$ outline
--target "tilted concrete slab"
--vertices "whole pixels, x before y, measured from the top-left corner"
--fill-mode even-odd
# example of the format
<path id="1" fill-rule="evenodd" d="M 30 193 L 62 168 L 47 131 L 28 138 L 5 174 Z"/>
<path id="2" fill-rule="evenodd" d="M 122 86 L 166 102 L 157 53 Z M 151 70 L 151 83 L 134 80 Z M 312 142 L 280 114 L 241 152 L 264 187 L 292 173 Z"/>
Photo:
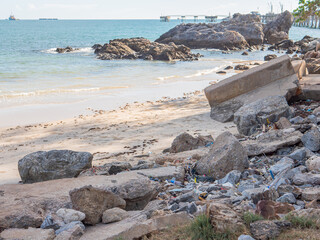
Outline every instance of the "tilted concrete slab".
<path id="1" fill-rule="evenodd" d="M 286 97 L 288 100 L 293 96 L 298 95 L 298 78 L 292 65 L 290 59 L 286 54 L 269 62 L 226 79 L 216 84 L 210 86 L 205 89 L 205 93 L 211 107 L 211 117 L 216 120 L 222 122 L 233 121 L 233 114 L 243 105 L 265 97 L 278 95 Z"/>
<path id="2" fill-rule="evenodd" d="M 308 75 L 309 74 L 308 71 L 306 64 L 307 63 L 303 60 L 295 60 L 291 62 L 295 72 L 296 72 L 297 76 L 299 80 L 303 78 L 303 77 Z"/>

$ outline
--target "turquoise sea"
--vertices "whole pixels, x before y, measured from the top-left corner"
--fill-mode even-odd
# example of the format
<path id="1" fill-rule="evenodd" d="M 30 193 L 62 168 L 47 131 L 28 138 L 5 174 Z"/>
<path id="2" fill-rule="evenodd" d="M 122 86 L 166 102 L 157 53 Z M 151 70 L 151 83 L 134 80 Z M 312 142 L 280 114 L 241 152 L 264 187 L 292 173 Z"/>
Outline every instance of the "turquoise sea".
<path id="1" fill-rule="evenodd" d="M 248 56 L 242 56 L 240 52 L 225 55 L 216 50 L 193 50 L 203 54 L 204 58 L 199 61 L 191 62 L 163 62 L 159 61 L 127 60 L 104 61 L 96 59 L 91 46 L 96 43 L 103 44 L 114 38 L 144 37 L 153 40 L 176 25 L 181 23 L 177 20 L 166 23 L 155 20 L 72 20 L 42 21 L 34 20 L 6 21 L 2 20 L 0 24 L 0 127 L 63 119 L 87 113 L 87 108 L 102 109 L 113 109 L 121 105 L 136 101 L 156 100 L 164 96 L 177 97 L 186 92 L 203 89 L 212 81 L 217 81 L 229 76 L 216 74 L 216 72 L 235 62 L 243 60 L 262 60 L 267 53 L 259 51 L 253 52 Z M 299 41 L 305 34 L 320 38 L 320 30 L 292 27 L 290 34 L 291 39 Z M 68 46 L 80 48 L 76 53 L 59 54 L 55 53 L 55 48 Z"/>

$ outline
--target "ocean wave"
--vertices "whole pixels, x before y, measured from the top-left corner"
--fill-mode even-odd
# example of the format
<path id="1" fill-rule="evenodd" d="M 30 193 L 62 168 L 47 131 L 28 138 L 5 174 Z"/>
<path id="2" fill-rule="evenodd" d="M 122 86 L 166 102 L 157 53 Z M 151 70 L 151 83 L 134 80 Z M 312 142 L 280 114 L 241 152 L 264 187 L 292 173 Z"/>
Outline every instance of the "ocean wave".
<path id="1" fill-rule="evenodd" d="M 83 47 L 85 48 L 80 48 L 74 51 L 70 52 L 66 52 L 67 54 L 78 53 L 93 53 L 94 51 L 95 50 L 90 47 Z M 49 48 L 51 49 L 42 50 L 41 52 L 46 53 L 53 54 L 57 54 L 59 53 L 55 50 L 58 48 Z"/>
<path id="2" fill-rule="evenodd" d="M 222 67 L 214 67 L 216 68 L 202 70 L 198 71 L 194 74 L 188 75 L 183 77 L 186 78 L 190 78 L 206 75 L 211 74 L 215 72 L 221 68 Z"/>
<path id="3" fill-rule="evenodd" d="M 157 80 L 163 81 L 169 79 L 175 78 L 179 78 L 179 76 L 175 75 L 170 75 L 172 76 L 158 77 Z"/>
<path id="4" fill-rule="evenodd" d="M 16 98 L 21 97 L 25 97 L 36 96 L 53 94 L 66 93 L 70 93 L 89 92 L 101 91 L 106 90 L 128 88 L 128 86 L 111 86 L 109 87 L 101 87 L 81 88 L 73 88 L 69 89 L 67 88 L 55 89 L 41 90 L 26 92 L 13 92 L 0 95 L 0 98 L 5 99 Z"/>

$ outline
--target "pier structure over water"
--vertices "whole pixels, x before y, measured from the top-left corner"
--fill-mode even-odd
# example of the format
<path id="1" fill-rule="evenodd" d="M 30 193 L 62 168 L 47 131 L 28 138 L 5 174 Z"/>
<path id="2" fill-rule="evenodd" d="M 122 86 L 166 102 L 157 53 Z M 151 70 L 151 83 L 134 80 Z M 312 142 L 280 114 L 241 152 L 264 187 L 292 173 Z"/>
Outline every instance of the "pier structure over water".
<path id="1" fill-rule="evenodd" d="M 219 15 L 168 15 L 164 16 L 160 16 L 160 21 L 163 22 L 168 22 L 172 19 L 178 19 L 182 21 L 182 22 L 188 19 L 193 19 L 195 23 L 196 22 L 201 19 L 201 20 L 205 20 L 207 22 L 215 22 L 218 18 L 219 17 L 227 17 L 229 16 Z"/>

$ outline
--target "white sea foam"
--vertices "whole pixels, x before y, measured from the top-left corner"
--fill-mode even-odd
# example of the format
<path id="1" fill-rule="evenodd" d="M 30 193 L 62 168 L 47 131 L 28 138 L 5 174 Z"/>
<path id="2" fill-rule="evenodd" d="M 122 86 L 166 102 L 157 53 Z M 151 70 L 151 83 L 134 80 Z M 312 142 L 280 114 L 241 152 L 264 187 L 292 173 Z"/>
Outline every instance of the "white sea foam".
<path id="1" fill-rule="evenodd" d="M 188 75 L 183 77 L 186 78 L 190 78 L 206 75 L 211 74 L 215 72 L 221 68 L 219 67 L 214 67 L 216 68 L 202 70 L 198 71 L 194 74 Z"/>
<path id="2" fill-rule="evenodd" d="M 169 79 L 176 78 L 180 77 L 176 75 L 170 75 L 172 76 L 158 77 L 157 80 L 163 81 Z"/>
<path id="3" fill-rule="evenodd" d="M 94 51 L 95 50 L 90 47 L 83 47 L 85 48 L 80 48 L 72 52 L 66 52 L 67 54 L 78 53 L 93 53 Z M 52 54 L 57 54 L 57 53 L 56 49 L 58 48 L 51 48 L 49 49 L 40 51 L 42 52 Z"/>

